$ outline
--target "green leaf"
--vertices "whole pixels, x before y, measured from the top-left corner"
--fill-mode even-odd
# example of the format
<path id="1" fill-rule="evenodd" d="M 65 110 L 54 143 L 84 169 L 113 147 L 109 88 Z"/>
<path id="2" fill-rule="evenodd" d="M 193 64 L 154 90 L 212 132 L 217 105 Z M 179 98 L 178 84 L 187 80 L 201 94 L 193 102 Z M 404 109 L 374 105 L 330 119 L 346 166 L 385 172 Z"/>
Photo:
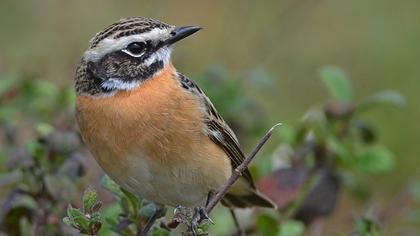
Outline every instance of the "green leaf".
<path id="1" fill-rule="evenodd" d="M 367 147 L 361 150 L 356 159 L 354 164 L 358 169 L 366 172 L 372 174 L 381 174 L 385 172 L 390 171 L 394 166 L 394 156 L 389 150 L 384 147 L 380 146 L 374 146 L 370 147 Z"/>
<path id="2" fill-rule="evenodd" d="M 140 202 L 138 198 L 133 194 L 123 189 L 121 189 L 121 190 L 123 194 L 123 199 L 127 199 L 128 206 L 129 208 L 129 212 L 130 212 L 132 216 L 136 217 L 138 212 L 139 206 L 140 205 L 139 202 Z"/>
<path id="3" fill-rule="evenodd" d="M 118 197 L 120 197 L 124 194 L 123 193 L 121 190 L 119 185 L 112 180 L 109 176 L 106 175 L 105 174 L 101 180 L 101 185 L 105 188 L 113 193 Z"/>
<path id="4" fill-rule="evenodd" d="M 119 218 L 117 217 L 121 214 L 122 210 L 119 204 L 115 203 L 108 205 L 107 207 L 102 210 L 102 214 L 105 218 L 114 219 Z"/>
<path id="5" fill-rule="evenodd" d="M 103 219 L 101 214 L 99 212 L 95 212 L 91 214 L 90 217 L 90 221 L 95 222 L 102 222 L 102 218 Z"/>
<path id="6" fill-rule="evenodd" d="M 89 227 L 90 223 L 88 219 L 85 216 L 81 215 L 83 216 L 74 217 L 74 221 L 76 226 L 80 229 L 81 232 L 87 232 L 89 231 Z"/>
<path id="7" fill-rule="evenodd" d="M 154 227 L 152 232 L 151 235 L 154 236 L 170 236 L 170 233 L 166 230 L 159 227 Z"/>
<path id="8" fill-rule="evenodd" d="M 367 216 L 364 216 L 357 220 L 356 227 L 357 235 L 364 236 L 378 236 L 380 235 L 379 228 L 378 224 L 372 219 Z"/>
<path id="9" fill-rule="evenodd" d="M 30 154 L 40 160 L 45 153 L 45 148 L 41 143 L 36 140 L 30 140 L 26 145 L 26 149 L 28 152 Z"/>
<path id="10" fill-rule="evenodd" d="M 151 203 L 149 204 L 148 204 L 144 206 L 140 209 L 140 215 L 145 217 L 149 218 L 156 212 L 156 208 L 155 204 Z"/>
<path id="11" fill-rule="evenodd" d="M 63 218 L 63 223 L 71 227 L 72 227 L 74 223 L 71 219 L 71 218 L 66 216 L 66 217 Z"/>
<path id="12" fill-rule="evenodd" d="M 278 223 L 276 219 L 270 215 L 266 214 L 261 214 L 263 215 L 258 216 L 257 221 L 257 230 L 259 234 L 259 235 L 272 236 L 278 235 Z"/>
<path id="13" fill-rule="evenodd" d="M 287 220 L 287 221 L 282 222 L 280 226 L 279 227 L 279 231 L 278 236 L 298 236 L 303 234 L 304 232 L 305 227 L 303 223 L 298 221 L 291 220 Z"/>
<path id="14" fill-rule="evenodd" d="M 54 131 L 54 127 L 47 123 L 39 123 L 38 125 L 37 123 L 36 130 L 41 136 L 45 136 L 50 134 Z"/>
<path id="15" fill-rule="evenodd" d="M 295 145 L 297 135 L 297 131 L 294 127 L 290 125 L 285 124 L 276 132 L 280 135 L 282 142 L 293 145 L 294 143 Z"/>
<path id="16" fill-rule="evenodd" d="M 74 208 L 69 204 L 68 208 L 67 209 L 67 215 L 70 219 L 70 222 L 73 222 L 72 226 L 82 231 L 83 230 L 87 230 L 89 227 L 89 221 L 85 215 L 78 209 Z"/>
<path id="17" fill-rule="evenodd" d="M 406 101 L 404 97 L 398 92 L 396 91 L 389 90 L 387 91 L 383 91 L 370 96 L 365 99 L 358 107 L 358 111 L 363 111 L 383 105 L 391 106 L 394 107 L 398 108 L 402 108 L 406 105 Z"/>
<path id="18" fill-rule="evenodd" d="M 352 153 L 350 149 L 345 143 L 340 140 L 335 136 L 333 135 L 329 135 L 326 140 L 328 148 L 335 154 L 336 154 L 340 161 L 347 162 L 351 160 L 352 158 Z"/>
<path id="19" fill-rule="evenodd" d="M 36 209 L 38 208 L 38 204 L 34 198 L 29 195 L 20 195 L 11 202 L 12 209 L 13 208 L 21 208 Z"/>
<path id="20" fill-rule="evenodd" d="M 89 233 L 90 231 L 92 235 L 96 235 L 99 230 L 101 229 L 102 225 L 103 218 L 99 212 L 96 212 L 91 215 L 90 214 L 89 223 Z"/>
<path id="21" fill-rule="evenodd" d="M 93 209 L 93 206 L 96 204 L 97 200 L 97 194 L 95 190 L 91 189 L 87 189 L 84 193 L 83 198 L 83 209 L 85 213 L 91 214 Z"/>
<path id="22" fill-rule="evenodd" d="M 19 221 L 20 231 L 20 235 L 23 236 L 30 236 L 31 234 L 31 225 L 27 218 L 20 218 Z"/>
<path id="23" fill-rule="evenodd" d="M 344 72 L 340 69 L 335 67 L 329 66 L 328 66 L 321 69 L 320 74 L 321 81 L 324 83 L 333 99 L 336 99 L 340 101 L 351 101 L 352 97 L 352 88 L 350 82 L 347 78 Z"/>
<path id="24" fill-rule="evenodd" d="M 125 215 L 132 215 L 131 206 L 127 198 L 126 197 L 122 197 L 119 202 L 122 209 Z"/>

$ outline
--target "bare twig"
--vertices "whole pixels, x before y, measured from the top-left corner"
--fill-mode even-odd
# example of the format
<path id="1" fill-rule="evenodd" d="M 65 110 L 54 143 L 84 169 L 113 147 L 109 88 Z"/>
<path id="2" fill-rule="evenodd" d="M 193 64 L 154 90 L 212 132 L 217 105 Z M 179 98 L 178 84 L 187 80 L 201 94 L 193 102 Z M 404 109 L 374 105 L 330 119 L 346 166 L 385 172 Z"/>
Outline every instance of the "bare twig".
<path id="1" fill-rule="evenodd" d="M 232 175 L 225 183 L 222 187 L 220 191 L 211 199 L 206 207 L 206 213 L 210 213 L 217 204 L 225 195 L 233 184 L 237 181 L 248 166 L 263 146 L 268 140 L 271 137 L 272 133 L 276 127 L 281 125 L 281 123 L 277 123 L 279 124 L 274 125 L 263 137 L 257 145 L 249 156 L 233 171 Z"/>

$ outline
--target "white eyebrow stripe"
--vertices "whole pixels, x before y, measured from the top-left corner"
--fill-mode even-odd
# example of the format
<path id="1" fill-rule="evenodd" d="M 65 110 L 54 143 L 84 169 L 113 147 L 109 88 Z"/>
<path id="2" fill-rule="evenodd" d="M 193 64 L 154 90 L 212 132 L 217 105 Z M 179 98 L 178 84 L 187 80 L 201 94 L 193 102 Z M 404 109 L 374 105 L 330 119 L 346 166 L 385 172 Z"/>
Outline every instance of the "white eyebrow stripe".
<path id="1" fill-rule="evenodd" d="M 84 54 L 83 57 L 86 61 L 90 61 L 95 62 L 99 61 L 103 56 L 111 52 L 120 50 L 124 48 L 129 44 L 133 42 L 143 42 L 149 40 L 164 39 L 169 36 L 169 32 L 173 30 L 173 28 L 169 28 L 165 29 L 156 28 L 148 32 L 140 34 L 132 35 L 126 37 L 118 38 L 119 39 L 106 38 L 99 43 L 95 48 L 87 50 Z"/>

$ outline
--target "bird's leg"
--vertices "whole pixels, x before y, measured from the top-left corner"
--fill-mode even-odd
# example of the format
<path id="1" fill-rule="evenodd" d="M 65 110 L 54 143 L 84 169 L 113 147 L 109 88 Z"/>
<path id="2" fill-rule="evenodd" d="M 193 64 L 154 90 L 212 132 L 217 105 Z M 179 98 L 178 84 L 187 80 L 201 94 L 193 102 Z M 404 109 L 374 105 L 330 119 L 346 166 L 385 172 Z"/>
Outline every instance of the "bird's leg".
<path id="1" fill-rule="evenodd" d="M 206 205 L 205 203 L 205 208 L 201 208 L 199 209 L 200 217 L 199 223 L 204 220 L 208 220 L 210 223 L 214 224 L 214 223 L 209 216 L 206 210 L 207 206 L 213 197 L 214 197 L 215 193 L 214 191 L 210 191 L 207 196 Z"/>
<path id="2" fill-rule="evenodd" d="M 200 216 L 199 211 L 199 207 L 195 207 L 197 208 L 194 208 L 194 212 L 192 217 L 191 224 L 190 228 L 192 235 L 196 236 L 197 234 L 197 230 L 199 223 L 198 224 Z"/>
<path id="3" fill-rule="evenodd" d="M 196 232 L 199 225 L 203 220 L 207 220 L 211 223 L 214 224 L 214 223 L 209 216 L 206 210 L 206 207 L 195 207 L 191 222 L 191 229 L 190 229 L 193 235 L 197 235 L 197 232 Z M 214 195 L 215 193 L 214 191 L 210 191 L 207 197 L 205 206 L 207 206 L 211 199 Z"/>
<path id="4" fill-rule="evenodd" d="M 207 220 L 211 223 L 214 224 L 214 223 L 210 218 L 205 208 L 203 207 L 195 207 L 191 222 L 191 226 L 190 229 L 193 235 L 197 235 L 197 229 L 199 225 L 202 221 Z"/>
<path id="5" fill-rule="evenodd" d="M 213 220 L 210 218 L 205 208 L 203 207 L 199 207 L 198 211 L 199 215 L 199 221 L 197 222 L 201 223 L 203 220 L 207 220 L 212 224 L 214 224 Z"/>
<path id="6" fill-rule="evenodd" d="M 154 224 L 156 220 L 160 218 L 166 214 L 166 208 L 163 206 L 156 206 L 156 209 L 153 215 L 149 218 L 147 223 L 146 224 L 143 228 L 138 236 L 146 236 L 147 234 L 150 230 Z"/>
<path id="7" fill-rule="evenodd" d="M 207 207 L 210 202 L 210 201 L 214 196 L 216 193 L 215 192 L 211 190 L 208 194 L 207 197 L 206 203 L 205 206 Z"/>

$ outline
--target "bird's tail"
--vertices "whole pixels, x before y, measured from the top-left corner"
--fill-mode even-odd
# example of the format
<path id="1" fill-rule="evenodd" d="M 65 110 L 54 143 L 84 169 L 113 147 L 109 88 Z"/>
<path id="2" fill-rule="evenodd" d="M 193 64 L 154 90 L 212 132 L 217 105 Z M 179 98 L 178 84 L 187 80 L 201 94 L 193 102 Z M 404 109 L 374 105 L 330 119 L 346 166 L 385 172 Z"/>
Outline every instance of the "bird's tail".
<path id="1" fill-rule="evenodd" d="M 265 196 L 261 193 L 256 190 L 254 190 L 248 195 L 235 195 L 228 193 L 225 196 L 222 200 L 222 204 L 228 207 L 240 208 L 257 207 L 273 208 L 277 208 L 277 205 L 267 197 Z"/>

